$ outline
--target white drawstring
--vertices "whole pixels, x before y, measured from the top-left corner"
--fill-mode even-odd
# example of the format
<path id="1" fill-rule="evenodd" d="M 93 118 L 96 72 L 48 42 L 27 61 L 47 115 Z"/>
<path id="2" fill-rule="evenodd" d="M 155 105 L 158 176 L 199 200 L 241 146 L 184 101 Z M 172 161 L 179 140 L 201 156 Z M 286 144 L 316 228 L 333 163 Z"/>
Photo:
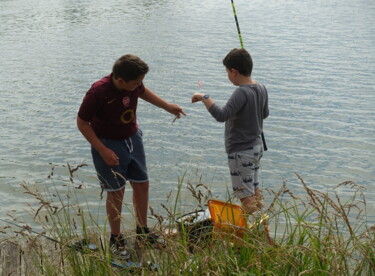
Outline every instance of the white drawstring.
<path id="1" fill-rule="evenodd" d="M 133 151 L 133 144 L 131 138 L 128 139 L 130 142 L 130 147 L 128 144 L 127 139 L 126 139 L 124 140 L 129 151 L 131 154 Z"/>

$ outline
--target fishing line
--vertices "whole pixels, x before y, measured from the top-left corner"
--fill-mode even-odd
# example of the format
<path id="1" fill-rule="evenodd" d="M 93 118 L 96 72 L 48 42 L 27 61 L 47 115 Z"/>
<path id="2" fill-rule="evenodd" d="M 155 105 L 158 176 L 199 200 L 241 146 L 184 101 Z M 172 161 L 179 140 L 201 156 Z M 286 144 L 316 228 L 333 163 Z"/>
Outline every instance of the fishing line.
<path id="1" fill-rule="evenodd" d="M 237 29 L 239 39 L 241 47 L 242 48 L 244 49 L 244 46 L 241 33 L 240 28 L 238 21 L 238 20 L 235 7 L 234 2 L 235 1 L 231 0 L 232 8 L 234 16 Z M 264 134 L 262 131 L 261 136 L 262 140 L 264 149 L 264 151 L 267 151 L 268 149 L 266 145 L 265 136 L 264 138 Z"/>

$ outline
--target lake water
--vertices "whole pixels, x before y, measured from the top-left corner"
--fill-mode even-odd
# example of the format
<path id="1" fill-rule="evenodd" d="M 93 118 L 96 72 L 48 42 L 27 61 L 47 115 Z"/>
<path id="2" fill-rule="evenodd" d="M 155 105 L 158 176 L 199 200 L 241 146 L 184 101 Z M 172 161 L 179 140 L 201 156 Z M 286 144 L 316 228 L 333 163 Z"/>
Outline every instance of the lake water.
<path id="1" fill-rule="evenodd" d="M 105 214 L 91 159 L 89 145 L 78 131 L 75 122 L 77 111 L 84 95 L 93 82 L 110 73 L 113 62 L 121 55 L 131 53 L 138 55 L 150 65 L 150 71 L 145 80 L 145 84 L 165 99 L 181 105 L 189 116 L 172 124 L 173 116 L 145 102 L 140 103 L 138 112 L 139 124 L 143 131 L 151 184 L 150 205 L 162 212 L 161 203 L 165 202 L 168 193 L 177 189 L 178 178 L 186 174 L 182 192 L 186 209 L 193 204 L 185 183 L 188 179 L 194 184 L 203 181 L 215 195 L 224 199 L 230 182 L 223 142 L 224 125 L 215 121 L 200 104 L 190 104 L 191 93 L 199 92 L 208 93 L 218 104 L 223 104 L 235 88 L 228 81 L 221 61 L 228 51 L 240 46 L 230 1 L 209 0 L 205 1 L 146 0 L 128 1 L 98 0 L 94 1 L 0 0 L 0 107 L 1 121 L 0 144 L 0 218 L 9 213 L 27 220 L 31 199 L 20 186 L 22 182 L 56 188 L 63 192 L 71 188 L 66 167 L 67 162 L 73 167 L 85 163 L 89 165 L 78 170 L 74 186 L 82 184 L 84 188 L 76 192 L 86 198 L 86 203 L 97 216 Z M 351 180 L 366 188 L 367 209 L 370 223 L 375 223 L 375 30 L 375 2 L 371 0 L 342 0 L 309 1 L 286 0 L 254 1 L 236 0 L 235 4 L 245 46 L 252 54 L 254 61 L 253 79 L 266 85 L 269 92 L 270 117 L 265 121 L 265 132 L 268 148 L 262 162 L 261 187 L 278 190 L 285 181 L 290 189 L 299 196 L 305 192 L 295 173 L 299 173 L 309 187 L 328 193 L 340 182 Z M 342 198 L 347 199 L 354 195 L 350 189 L 336 190 Z M 47 178 L 53 165 L 57 166 L 53 181 Z M 126 199 L 129 204 L 131 193 L 127 192 Z M 266 193 L 266 202 L 273 199 Z"/>

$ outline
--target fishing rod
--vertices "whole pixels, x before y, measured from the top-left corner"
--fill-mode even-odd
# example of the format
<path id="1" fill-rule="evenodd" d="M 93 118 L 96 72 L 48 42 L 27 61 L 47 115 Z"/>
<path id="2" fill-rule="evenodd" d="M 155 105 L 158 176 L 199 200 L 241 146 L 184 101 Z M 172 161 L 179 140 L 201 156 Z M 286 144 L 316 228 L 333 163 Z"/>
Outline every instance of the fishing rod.
<path id="1" fill-rule="evenodd" d="M 235 1 L 231 0 L 232 8 L 234 16 L 237 29 L 239 39 L 241 47 L 242 48 L 244 49 L 244 46 L 241 33 L 239 24 L 237 16 L 235 7 L 234 2 Z M 267 151 L 268 148 L 267 147 L 264 135 L 264 134 L 262 131 L 261 135 L 264 148 L 264 151 Z"/>
<path id="2" fill-rule="evenodd" d="M 235 7 L 234 2 L 235 1 L 231 0 L 232 8 L 235 20 L 235 21 L 237 28 L 239 38 L 240 42 L 241 48 L 244 48 L 244 46 L 241 33 L 238 21 Z"/>
<path id="3" fill-rule="evenodd" d="M 6 220 L 0 218 L 0 221 L 2 221 L 8 224 L 15 226 L 19 228 L 24 229 L 39 236 L 41 236 L 53 242 L 64 246 L 64 244 L 61 242 L 42 233 L 37 232 L 31 229 L 31 227 L 27 226 L 22 226 L 16 223 Z M 92 251 L 96 251 L 99 248 L 94 244 L 89 243 L 86 239 L 84 239 L 80 241 L 72 244 L 73 245 L 66 245 L 69 249 L 70 248 L 74 249 L 80 252 L 82 252 L 84 248 L 88 248 Z M 102 259 L 103 261 L 107 262 L 114 267 L 121 269 L 125 269 L 130 268 L 130 269 L 139 268 L 143 268 L 141 264 L 139 263 L 128 262 L 124 265 L 111 261 L 109 261 Z M 156 269 L 156 267 L 150 267 L 150 269 Z"/>

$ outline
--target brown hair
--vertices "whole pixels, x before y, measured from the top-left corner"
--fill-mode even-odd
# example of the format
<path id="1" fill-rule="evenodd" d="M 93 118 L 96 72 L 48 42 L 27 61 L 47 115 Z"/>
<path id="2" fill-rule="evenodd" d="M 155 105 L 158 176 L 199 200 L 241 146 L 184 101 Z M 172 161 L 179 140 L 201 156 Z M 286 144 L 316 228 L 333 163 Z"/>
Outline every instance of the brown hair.
<path id="1" fill-rule="evenodd" d="M 135 55 L 127 54 L 128 55 L 124 55 L 118 59 L 117 59 L 112 68 L 113 75 L 117 80 L 117 78 L 121 78 L 125 81 L 135 80 L 136 79 L 141 76 L 146 74 L 149 70 L 148 66 L 145 62 Z"/>
<path id="2" fill-rule="evenodd" d="M 230 69 L 234 69 L 238 70 L 239 73 L 245 76 L 250 76 L 252 72 L 253 67 L 253 63 L 252 59 L 250 55 L 245 49 L 241 48 L 234 48 L 229 52 L 223 60 L 223 64 L 226 68 Z"/>

